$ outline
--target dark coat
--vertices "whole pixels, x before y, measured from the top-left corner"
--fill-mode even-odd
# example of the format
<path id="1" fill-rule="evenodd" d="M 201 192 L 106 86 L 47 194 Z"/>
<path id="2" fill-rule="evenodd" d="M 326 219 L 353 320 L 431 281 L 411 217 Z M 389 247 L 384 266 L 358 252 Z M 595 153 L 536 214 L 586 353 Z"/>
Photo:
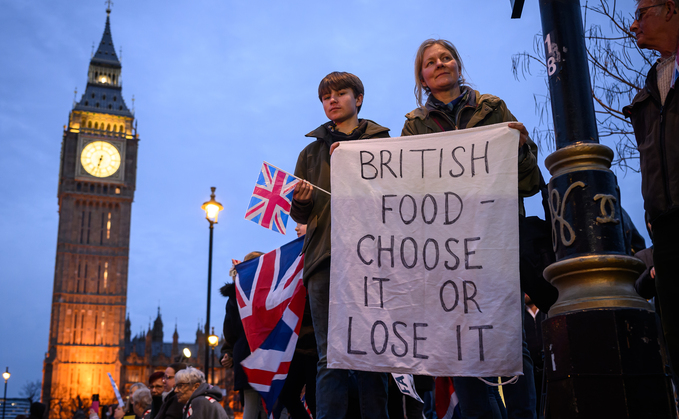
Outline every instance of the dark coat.
<path id="1" fill-rule="evenodd" d="M 219 402 L 222 400 L 222 393 L 219 387 L 209 385 L 208 383 L 203 383 L 196 389 L 189 399 L 184 409 L 183 419 L 227 419 L 227 415 L 224 409 Z"/>
<path id="2" fill-rule="evenodd" d="M 220 290 L 221 294 L 228 298 L 226 305 L 226 312 L 224 320 L 223 329 L 224 342 L 221 349 L 222 354 L 226 353 L 233 358 L 234 364 L 234 390 L 239 390 L 250 389 L 247 377 L 241 365 L 242 361 L 251 354 L 241 319 L 236 298 L 235 284 L 231 283 L 224 285 Z"/>
<path id="3" fill-rule="evenodd" d="M 623 113 L 630 118 L 633 126 L 640 158 L 640 169 L 642 177 L 642 193 L 644 200 L 644 207 L 652 223 L 659 216 L 669 211 L 679 209 L 679 94 L 675 91 L 679 85 L 670 90 L 666 98 L 665 104 L 661 105 L 660 94 L 657 85 L 657 63 L 648 72 L 645 86 L 635 97 L 632 103 L 623 109 Z"/>
<path id="4" fill-rule="evenodd" d="M 459 108 L 455 120 L 443 112 L 432 108 L 427 101 L 427 106 L 418 108 L 407 114 L 401 135 L 406 136 L 432 133 L 484 126 L 500 123 L 517 121 L 508 109 L 504 101 L 494 95 L 483 94 L 464 86 L 463 91 L 466 95 L 463 102 L 459 104 Z M 525 145 L 519 150 L 518 161 L 518 169 L 519 211 L 521 215 L 526 214 L 522 198 L 534 195 L 539 191 L 540 172 L 537 164 L 538 146 L 529 138 Z"/>
<path id="5" fill-rule="evenodd" d="M 183 415 L 183 409 L 184 405 L 179 402 L 176 395 L 174 388 L 166 397 L 157 414 L 153 419 L 181 419 Z"/>
<path id="6" fill-rule="evenodd" d="M 541 325 L 543 321 L 547 319 L 547 315 L 543 311 L 538 311 L 535 318 L 526 309 L 524 312 L 524 328 L 526 336 L 526 340 L 527 346 L 534 364 L 535 369 L 542 370 L 544 366 L 543 347 L 543 342 Z"/>
<path id="7" fill-rule="evenodd" d="M 311 202 L 303 204 L 293 200 L 290 214 L 293 220 L 299 223 L 307 224 L 307 229 L 303 252 L 305 254 L 304 269 L 305 282 L 318 266 L 330 258 L 331 242 L 331 227 L 330 196 L 315 189 L 313 193 Z M 305 180 L 318 187 L 330 192 L 330 156 L 329 151 L 334 139 L 327 128 L 326 123 L 305 136 L 318 139 L 306 147 L 299 155 L 294 175 Z M 363 128 L 363 132 L 356 139 L 389 138 L 389 129 L 381 126 L 369 120 L 359 119 L 359 128 Z M 365 127 L 360 126 L 365 123 Z"/>

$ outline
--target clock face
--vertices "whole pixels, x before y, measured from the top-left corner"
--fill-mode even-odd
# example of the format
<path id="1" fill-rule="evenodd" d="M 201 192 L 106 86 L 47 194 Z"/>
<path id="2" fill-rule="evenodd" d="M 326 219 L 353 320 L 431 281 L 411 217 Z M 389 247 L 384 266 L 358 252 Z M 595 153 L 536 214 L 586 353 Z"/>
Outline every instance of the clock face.
<path id="1" fill-rule="evenodd" d="M 82 166 L 90 175 L 103 178 L 111 176 L 119 169 L 121 162 L 121 158 L 120 153 L 116 147 L 109 143 L 104 141 L 95 141 L 87 144 L 83 149 L 81 155 L 81 162 Z"/>

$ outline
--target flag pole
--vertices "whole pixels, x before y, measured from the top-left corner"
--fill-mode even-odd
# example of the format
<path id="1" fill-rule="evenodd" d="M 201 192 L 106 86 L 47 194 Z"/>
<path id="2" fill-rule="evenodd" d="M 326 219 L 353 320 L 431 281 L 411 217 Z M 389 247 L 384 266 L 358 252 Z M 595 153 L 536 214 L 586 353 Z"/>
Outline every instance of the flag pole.
<path id="1" fill-rule="evenodd" d="M 266 164 L 278 170 L 282 171 L 295 178 L 301 181 L 304 181 L 304 179 L 302 179 L 296 176 L 269 163 L 265 161 Z M 330 196 L 331 196 L 331 193 L 315 185 L 314 185 L 307 181 L 310 184 L 315 188 L 325 193 Z"/>

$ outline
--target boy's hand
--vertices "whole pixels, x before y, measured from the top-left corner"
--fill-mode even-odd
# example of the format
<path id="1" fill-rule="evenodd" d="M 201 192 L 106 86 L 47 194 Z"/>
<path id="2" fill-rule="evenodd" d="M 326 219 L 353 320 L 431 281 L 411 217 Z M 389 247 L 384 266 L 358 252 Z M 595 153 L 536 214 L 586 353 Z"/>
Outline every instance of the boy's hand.
<path id="1" fill-rule="evenodd" d="M 509 128 L 517 129 L 520 133 L 519 148 L 526 144 L 528 137 L 528 132 L 524 125 L 522 123 L 518 122 L 510 122 L 508 125 Z"/>
<path id="2" fill-rule="evenodd" d="M 303 204 L 310 202 L 312 195 L 313 187 L 310 183 L 305 180 L 301 180 L 303 181 L 298 182 L 293 192 L 293 199 Z"/>
<path id="3" fill-rule="evenodd" d="M 332 155 L 333 151 L 340 146 L 340 142 L 336 142 L 332 144 L 330 148 L 329 154 Z"/>
<path id="4" fill-rule="evenodd" d="M 229 356 L 228 352 L 227 354 L 226 352 L 220 362 L 222 366 L 226 368 L 230 368 L 233 367 L 233 358 Z"/>

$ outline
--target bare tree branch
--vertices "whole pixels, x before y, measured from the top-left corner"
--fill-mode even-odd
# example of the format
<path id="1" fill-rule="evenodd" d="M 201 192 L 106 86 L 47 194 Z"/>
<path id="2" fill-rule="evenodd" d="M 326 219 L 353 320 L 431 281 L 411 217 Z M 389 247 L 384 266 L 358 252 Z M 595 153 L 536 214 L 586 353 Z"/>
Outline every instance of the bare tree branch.
<path id="1" fill-rule="evenodd" d="M 653 51 L 643 50 L 638 47 L 634 34 L 629 29 L 634 17 L 629 13 L 624 13 L 617 8 L 617 0 L 588 0 L 583 6 L 584 35 L 588 56 L 592 93 L 599 136 L 612 138 L 615 142 L 616 156 L 614 163 L 623 170 L 638 171 L 638 154 L 631 124 L 622 112 L 622 108 L 631 102 L 636 94 L 643 88 L 647 73 L 659 55 Z M 532 137 L 542 146 L 547 145 L 548 151 L 555 147 L 549 92 L 545 95 L 534 94 L 535 113 L 538 118 L 538 126 L 533 129 Z M 540 33 L 534 38 L 533 53 L 526 52 L 515 54 L 512 58 L 512 67 L 515 79 L 519 80 L 519 73 L 524 79 L 531 74 L 531 64 L 540 63 L 540 76 L 547 78 L 544 70 L 546 66 L 543 38 Z"/>

